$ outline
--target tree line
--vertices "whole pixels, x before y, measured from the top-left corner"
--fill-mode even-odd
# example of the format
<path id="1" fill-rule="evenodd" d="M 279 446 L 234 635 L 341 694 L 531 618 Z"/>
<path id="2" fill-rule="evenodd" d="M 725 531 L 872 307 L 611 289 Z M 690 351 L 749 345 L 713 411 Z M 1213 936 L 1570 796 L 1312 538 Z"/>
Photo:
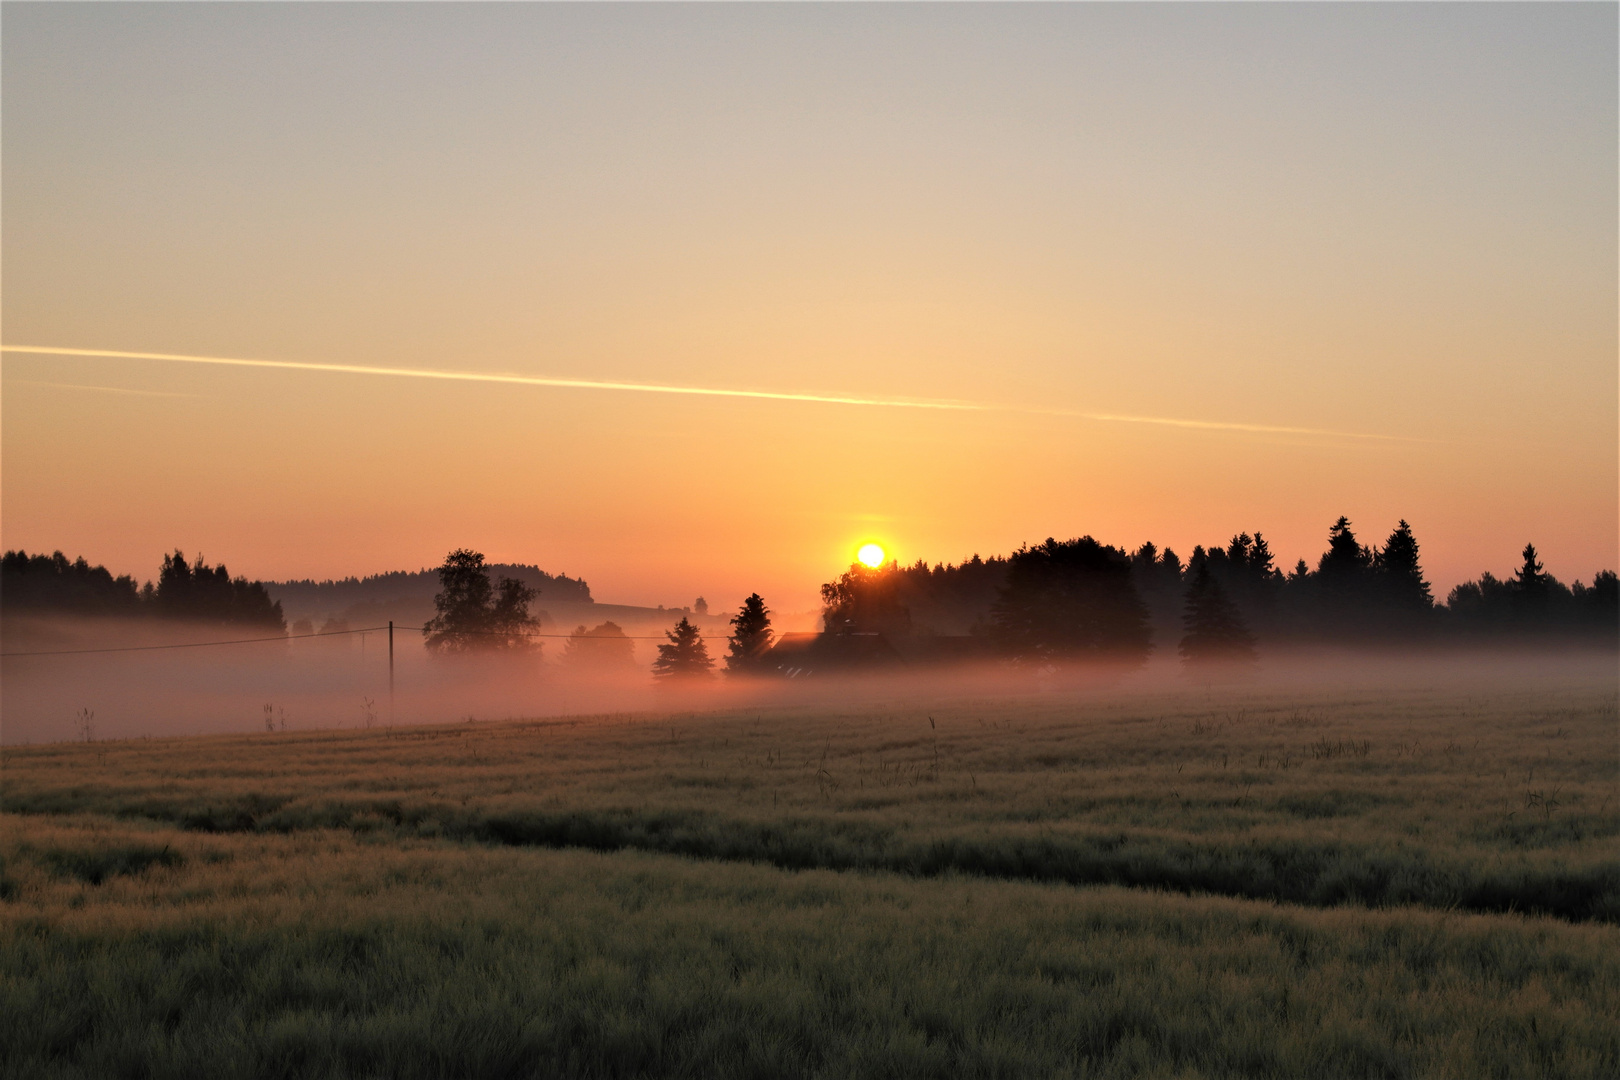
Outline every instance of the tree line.
<path id="1" fill-rule="evenodd" d="M 972 558 L 959 564 L 866 567 L 858 563 L 822 588 L 824 637 L 889 641 L 966 635 L 979 646 L 973 653 L 1037 667 L 1087 661 L 1129 666 L 1143 662 L 1166 639 L 1188 665 L 1252 663 L 1261 644 L 1300 642 L 1359 644 L 1434 642 L 1620 640 L 1620 582 L 1612 570 L 1566 585 L 1547 573 L 1534 546 L 1526 544 L 1519 569 L 1505 580 L 1488 573 L 1454 588 L 1442 604 L 1435 601 L 1421 565 L 1419 544 L 1408 522 L 1400 521 L 1382 545 L 1363 545 L 1342 515 L 1328 530 L 1326 548 L 1313 569 L 1302 558 L 1289 574 L 1279 569 L 1263 533 L 1240 533 L 1224 545 L 1197 546 L 1188 560 L 1148 542 L 1131 552 L 1087 537 L 1024 546 L 1008 557 Z M 425 631 L 430 648 L 443 651 L 532 647 L 526 606 L 534 592 L 508 577 L 491 584 L 479 554 L 464 550 L 451 553 L 441 570 L 438 615 Z M 723 670 L 738 675 L 778 675 L 771 653 L 775 638 L 766 602 L 755 592 L 734 615 Z M 628 670 L 634 666 L 633 645 L 620 627 L 607 621 L 594 628 L 578 627 L 565 643 L 562 662 L 569 667 Z M 716 668 L 698 628 L 683 617 L 659 647 L 652 675 L 666 682 L 709 679 Z"/>
<path id="2" fill-rule="evenodd" d="M 286 625 L 280 603 L 272 600 L 263 583 L 231 576 L 223 563 L 210 567 L 200 554 L 188 562 L 180 549 L 163 557 L 156 580 L 140 584 L 130 575 L 114 576 L 102 565 L 91 566 L 82 556 L 70 562 L 62 552 L 30 555 L 23 550 L 7 551 L 0 558 L 0 596 L 6 612 L 179 619 L 285 633 Z"/>
<path id="3" fill-rule="evenodd" d="M 1589 583 L 1564 584 L 1546 572 L 1534 545 L 1525 545 L 1517 572 L 1502 580 L 1489 573 L 1456 587 L 1438 604 L 1421 566 L 1419 544 L 1408 522 L 1400 521 L 1382 545 L 1362 545 L 1347 518 L 1341 517 L 1328 529 L 1327 546 L 1314 568 L 1301 559 L 1290 573 L 1281 571 L 1262 533 L 1241 533 L 1223 545 L 1197 546 L 1187 560 L 1150 542 L 1130 552 L 1086 537 L 1023 547 L 1008 557 L 973 558 L 959 565 L 864 567 L 858 564 L 822 588 L 824 626 L 829 634 L 972 634 L 992 653 L 1037 664 L 1072 659 L 1141 662 L 1158 643 L 1170 642 L 1187 661 L 1251 659 L 1260 645 L 1294 642 L 1351 644 L 1579 640 L 1613 643 L 1620 637 L 1620 582 L 1613 571 L 1599 571 Z"/>

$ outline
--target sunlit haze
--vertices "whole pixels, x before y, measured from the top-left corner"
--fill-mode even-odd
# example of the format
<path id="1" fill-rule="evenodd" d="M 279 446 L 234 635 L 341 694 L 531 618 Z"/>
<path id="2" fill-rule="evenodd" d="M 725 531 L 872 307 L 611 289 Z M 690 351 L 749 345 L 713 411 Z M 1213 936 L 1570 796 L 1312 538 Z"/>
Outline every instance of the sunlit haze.
<path id="1" fill-rule="evenodd" d="M 1340 513 L 1370 542 L 1410 520 L 1437 595 L 1484 570 L 1507 573 L 1529 540 L 1566 582 L 1617 564 L 1617 7 L 1568 5 L 561 5 L 7 5 L 3 49 L 3 545 L 68 552 L 146 580 L 176 545 L 254 578 L 331 577 L 434 566 L 455 546 L 584 578 L 603 602 L 731 607 L 756 590 L 781 612 L 814 608 L 818 585 L 860 560 L 950 561 L 1082 533 L 1128 548 L 1149 540 L 1181 551 L 1262 529 L 1283 566 L 1318 557 Z"/>

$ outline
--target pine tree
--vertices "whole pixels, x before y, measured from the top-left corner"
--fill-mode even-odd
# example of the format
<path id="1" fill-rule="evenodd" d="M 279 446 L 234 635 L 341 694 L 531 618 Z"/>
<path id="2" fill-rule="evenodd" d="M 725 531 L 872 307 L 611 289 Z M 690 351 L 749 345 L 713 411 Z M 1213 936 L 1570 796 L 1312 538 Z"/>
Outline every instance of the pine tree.
<path id="1" fill-rule="evenodd" d="M 653 666 L 653 676 L 661 681 L 705 680 L 712 677 L 712 662 L 698 629 L 684 616 L 673 630 L 665 632 L 670 642 L 659 646 L 659 655 Z"/>
<path id="2" fill-rule="evenodd" d="M 1317 572 L 1325 579 L 1336 579 L 1344 581 L 1356 581 L 1372 561 L 1370 551 L 1359 544 L 1347 517 L 1341 515 L 1330 529 L 1328 550 L 1320 559 Z"/>
<path id="3" fill-rule="evenodd" d="M 744 674 L 761 670 L 764 657 L 771 647 L 774 636 L 768 610 L 759 594 L 753 593 L 745 600 L 737 615 L 729 620 L 735 631 L 730 639 L 726 667 L 728 674 Z"/>
<path id="4" fill-rule="evenodd" d="M 1200 564 L 1187 591 L 1183 623 L 1186 633 L 1179 644 L 1179 651 L 1185 663 L 1194 664 L 1217 662 L 1253 662 L 1256 658 L 1254 640 L 1239 614 L 1205 564 Z"/>
<path id="5" fill-rule="evenodd" d="M 1514 583 L 1519 592 L 1527 596 L 1547 593 L 1549 576 L 1544 571 L 1543 565 L 1538 559 L 1538 554 L 1533 544 L 1527 544 L 1522 553 L 1524 563 L 1516 573 Z"/>
<path id="6" fill-rule="evenodd" d="M 1522 628 L 1532 627 L 1545 621 L 1548 615 L 1551 597 L 1554 587 L 1554 579 L 1546 573 L 1533 544 L 1527 543 L 1522 553 L 1523 564 L 1510 583 L 1512 606 L 1516 620 Z"/>
<path id="7" fill-rule="evenodd" d="M 1433 605 L 1431 590 L 1423 575 L 1419 560 L 1419 546 L 1408 523 L 1403 518 L 1375 558 L 1375 568 L 1382 577 L 1386 595 L 1400 609 L 1428 611 Z"/>

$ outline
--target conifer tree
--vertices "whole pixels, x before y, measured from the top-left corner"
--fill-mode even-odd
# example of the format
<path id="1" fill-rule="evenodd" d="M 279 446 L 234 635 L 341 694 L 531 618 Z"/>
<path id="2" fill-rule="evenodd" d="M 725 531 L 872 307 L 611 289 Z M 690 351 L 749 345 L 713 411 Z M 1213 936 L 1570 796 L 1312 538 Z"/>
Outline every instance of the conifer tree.
<path id="1" fill-rule="evenodd" d="M 1408 523 L 1402 518 L 1375 560 L 1375 567 L 1383 579 L 1386 595 L 1400 609 L 1426 611 L 1434 605 L 1430 588 L 1424 577 L 1419 561 L 1419 546 Z"/>
<path id="2" fill-rule="evenodd" d="M 653 665 L 653 677 L 665 682 L 706 680 L 712 676 L 713 661 L 709 656 L 700 631 L 684 616 L 673 630 L 665 632 L 670 642 L 659 646 L 659 655 Z"/>
<path id="3" fill-rule="evenodd" d="M 1544 622 L 1547 616 L 1555 580 L 1546 573 L 1533 544 L 1527 543 L 1522 553 L 1523 563 L 1510 583 L 1512 591 L 1511 599 L 1514 616 L 1521 626 L 1527 628 L 1536 626 Z"/>
<path id="4" fill-rule="evenodd" d="M 737 615 L 729 620 L 735 631 L 730 639 L 726 664 L 727 674 L 742 674 L 760 670 L 763 665 L 763 658 L 771 647 L 774 635 L 770 627 L 769 612 L 759 594 L 753 593 L 745 600 Z"/>
<path id="5" fill-rule="evenodd" d="M 1179 645 L 1179 651 L 1185 663 L 1194 664 L 1217 662 L 1253 662 L 1256 658 L 1254 640 L 1237 609 L 1228 598 L 1205 564 L 1200 564 L 1187 591 L 1183 623 L 1186 633 Z"/>
<path id="6" fill-rule="evenodd" d="M 1549 576 L 1544 571 L 1543 565 L 1538 559 L 1538 553 L 1532 544 L 1527 544 L 1522 553 L 1523 565 L 1515 574 L 1514 583 L 1519 592 L 1527 596 L 1547 593 Z"/>
<path id="7" fill-rule="evenodd" d="M 1371 563 L 1371 552 L 1359 544 L 1347 517 L 1341 515 L 1330 529 L 1328 550 L 1320 559 L 1317 572 L 1326 580 L 1352 581 L 1359 578 L 1361 574 Z"/>

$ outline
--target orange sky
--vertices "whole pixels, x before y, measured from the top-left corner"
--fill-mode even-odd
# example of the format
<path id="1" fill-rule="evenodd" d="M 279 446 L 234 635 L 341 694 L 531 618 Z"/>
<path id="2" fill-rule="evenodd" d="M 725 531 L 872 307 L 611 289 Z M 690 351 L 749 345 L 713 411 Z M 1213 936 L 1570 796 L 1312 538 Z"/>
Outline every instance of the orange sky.
<path id="1" fill-rule="evenodd" d="M 604 601 L 732 604 L 754 588 L 783 610 L 800 610 L 867 538 L 905 559 L 954 560 L 1056 535 L 1189 548 L 1259 527 L 1285 562 L 1318 556 L 1340 512 L 1370 541 L 1410 519 L 1439 592 L 1484 569 L 1507 572 L 1528 539 L 1565 580 L 1617 565 L 1616 9 L 1612 6 L 1045 6 L 1033 7 L 39 6 L 7 6 L 3 50 L 3 343 L 888 400 L 949 399 L 966 410 L 526 385 L 6 352 L 0 370 L 0 528 L 6 548 L 59 549 L 147 577 L 175 544 L 257 577 L 329 576 L 433 565 L 454 545 L 585 577 Z"/>

